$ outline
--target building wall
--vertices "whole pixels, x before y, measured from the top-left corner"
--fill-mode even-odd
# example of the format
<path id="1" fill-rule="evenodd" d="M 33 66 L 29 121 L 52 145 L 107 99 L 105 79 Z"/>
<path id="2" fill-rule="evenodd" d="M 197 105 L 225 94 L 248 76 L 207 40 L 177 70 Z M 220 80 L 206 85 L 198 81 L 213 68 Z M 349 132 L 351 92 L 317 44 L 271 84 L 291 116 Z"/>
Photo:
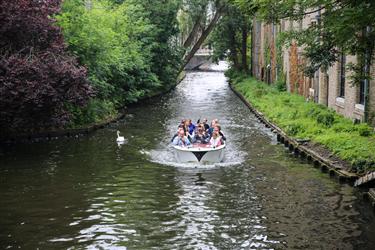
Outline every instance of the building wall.
<path id="1" fill-rule="evenodd" d="M 277 76 L 277 72 L 276 43 L 276 37 L 278 26 L 271 24 L 266 24 L 254 19 L 253 34 L 253 47 L 252 54 L 253 52 L 252 60 L 253 64 L 252 68 L 252 72 L 254 76 L 263 81 L 270 82 L 274 82 Z"/>
<path id="2" fill-rule="evenodd" d="M 363 121 L 364 117 L 364 113 L 358 104 L 358 93 L 359 89 L 358 86 L 353 86 L 350 82 L 349 78 L 352 73 L 347 71 L 346 70 L 345 93 L 344 97 L 339 97 L 339 86 L 340 64 L 342 62 L 336 62 L 328 71 L 329 81 L 328 106 L 335 110 L 337 112 L 345 116 L 353 119 L 357 119 Z M 346 64 L 356 62 L 355 56 L 346 56 Z"/>
<path id="3" fill-rule="evenodd" d="M 259 20 L 254 19 L 253 34 L 252 34 L 253 39 L 252 58 L 252 74 L 258 79 L 262 79 L 261 74 L 261 69 L 263 66 L 261 62 L 261 57 L 263 56 L 263 52 L 261 50 L 261 46 L 262 42 L 261 37 L 262 39 L 262 22 L 258 21 Z"/>
<path id="4" fill-rule="evenodd" d="M 305 29 L 317 21 L 316 14 L 312 14 L 306 16 L 303 20 L 299 22 L 287 20 L 282 20 L 279 25 L 265 24 L 255 19 L 254 18 L 253 38 L 254 42 L 252 62 L 253 62 L 253 74 L 258 80 L 266 81 L 267 66 L 269 63 L 270 71 L 270 82 L 275 82 L 278 77 L 277 69 L 281 67 L 285 77 L 288 91 L 302 95 L 307 99 L 327 106 L 339 113 L 349 118 L 364 121 L 364 106 L 359 104 L 359 86 L 353 86 L 348 78 L 352 73 L 346 70 L 345 93 L 345 97 L 339 97 L 340 79 L 340 75 L 341 63 L 337 62 L 325 72 L 320 71 L 315 73 L 313 78 L 306 77 L 303 73 L 303 65 L 305 61 L 303 57 L 303 48 L 298 46 L 294 41 L 289 47 L 283 48 L 281 53 L 282 59 L 281 65 L 277 65 L 276 40 L 279 33 L 278 30 L 282 31 L 298 30 Z M 369 101 L 368 106 L 370 123 L 375 127 L 375 80 L 369 82 Z M 346 58 L 346 64 L 356 62 L 356 57 L 347 55 Z M 375 66 L 373 65 L 370 71 L 372 75 L 373 79 L 375 79 Z"/>

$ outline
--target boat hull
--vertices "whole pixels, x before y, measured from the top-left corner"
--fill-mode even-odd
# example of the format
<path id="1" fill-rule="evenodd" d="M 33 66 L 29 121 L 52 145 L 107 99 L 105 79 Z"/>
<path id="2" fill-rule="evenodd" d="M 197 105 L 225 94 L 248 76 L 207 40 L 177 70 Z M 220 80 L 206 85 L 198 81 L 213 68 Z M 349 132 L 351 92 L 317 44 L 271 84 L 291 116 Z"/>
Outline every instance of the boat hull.
<path id="1" fill-rule="evenodd" d="M 194 145 L 191 147 L 187 147 L 173 146 L 174 148 L 176 160 L 181 163 L 188 162 L 211 162 L 213 163 L 222 162 L 224 158 L 224 153 L 225 145 L 221 145 L 221 146 L 215 148 L 207 146 L 208 145 L 198 146 L 194 146 Z"/>

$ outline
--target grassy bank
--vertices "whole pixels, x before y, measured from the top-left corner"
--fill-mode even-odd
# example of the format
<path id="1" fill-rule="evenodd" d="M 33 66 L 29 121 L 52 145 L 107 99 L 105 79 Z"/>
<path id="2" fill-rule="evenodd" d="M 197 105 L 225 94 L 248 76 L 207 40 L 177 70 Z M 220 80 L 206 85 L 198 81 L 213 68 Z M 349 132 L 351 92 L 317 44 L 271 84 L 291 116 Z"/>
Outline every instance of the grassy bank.
<path id="1" fill-rule="evenodd" d="M 336 155 L 352 164 L 352 171 L 361 172 L 365 172 L 369 170 L 375 170 L 375 135 L 372 128 L 366 124 L 353 124 L 351 120 L 343 117 L 327 107 L 311 102 L 306 102 L 304 97 L 283 91 L 282 85 L 270 85 L 260 82 L 255 79 L 238 72 L 228 71 L 227 76 L 229 77 L 234 88 L 242 94 L 254 107 L 260 111 L 271 121 L 280 127 L 290 136 L 297 139 L 308 139 L 316 143 L 323 145 Z"/>

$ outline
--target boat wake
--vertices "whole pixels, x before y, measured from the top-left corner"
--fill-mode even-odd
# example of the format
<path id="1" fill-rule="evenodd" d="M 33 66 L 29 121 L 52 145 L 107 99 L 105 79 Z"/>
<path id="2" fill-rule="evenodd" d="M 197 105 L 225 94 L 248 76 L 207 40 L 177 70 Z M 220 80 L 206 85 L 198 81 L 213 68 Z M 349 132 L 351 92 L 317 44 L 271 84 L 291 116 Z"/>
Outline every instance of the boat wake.
<path id="1" fill-rule="evenodd" d="M 204 163 L 199 162 L 195 162 L 179 163 L 176 159 L 174 153 L 173 147 L 168 145 L 158 149 L 152 150 L 143 154 L 147 155 L 150 161 L 156 163 L 163 165 L 172 166 L 178 168 L 197 168 L 208 169 L 222 167 L 226 167 L 237 166 L 241 164 L 245 161 L 246 157 L 246 154 L 247 153 L 235 150 L 230 145 L 226 148 L 225 155 L 223 162 L 213 163 L 204 162 Z"/>

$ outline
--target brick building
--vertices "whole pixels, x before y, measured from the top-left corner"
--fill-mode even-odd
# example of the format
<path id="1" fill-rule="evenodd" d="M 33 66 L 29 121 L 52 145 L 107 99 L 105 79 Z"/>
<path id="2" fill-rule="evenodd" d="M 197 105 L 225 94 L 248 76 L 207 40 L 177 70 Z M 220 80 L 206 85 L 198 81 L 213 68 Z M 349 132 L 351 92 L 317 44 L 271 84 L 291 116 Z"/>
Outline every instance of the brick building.
<path id="1" fill-rule="evenodd" d="M 303 52 L 303 48 L 298 47 L 296 43 L 292 43 L 288 48 L 284 47 L 278 46 L 278 37 L 282 31 L 299 30 L 305 29 L 319 20 L 319 14 L 314 13 L 306 16 L 302 21 L 295 21 L 283 20 L 278 24 L 267 24 L 254 18 L 253 22 L 252 45 L 252 74 L 258 79 L 271 84 L 279 80 L 286 82 L 288 91 L 302 95 L 307 99 L 325 105 L 339 113 L 353 120 L 363 121 L 367 120 L 371 125 L 375 127 L 375 66 L 371 65 L 370 72 L 373 79 L 369 81 L 362 81 L 359 86 L 354 86 L 348 78 L 352 73 L 345 66 L 351 62 L 356 63 L 356 57 L 352 55 L 341 55 L 338 61 L 324 73 L 322 70 L 316 71 L 314 77 L 310 78 L 305 76 L 302 68 L 304 63 Z M 365 99 L 366 88 L 368 91 L 368 103 Z M 367 117 L 365 117 L 365 107 L 368 111 Z"/>

